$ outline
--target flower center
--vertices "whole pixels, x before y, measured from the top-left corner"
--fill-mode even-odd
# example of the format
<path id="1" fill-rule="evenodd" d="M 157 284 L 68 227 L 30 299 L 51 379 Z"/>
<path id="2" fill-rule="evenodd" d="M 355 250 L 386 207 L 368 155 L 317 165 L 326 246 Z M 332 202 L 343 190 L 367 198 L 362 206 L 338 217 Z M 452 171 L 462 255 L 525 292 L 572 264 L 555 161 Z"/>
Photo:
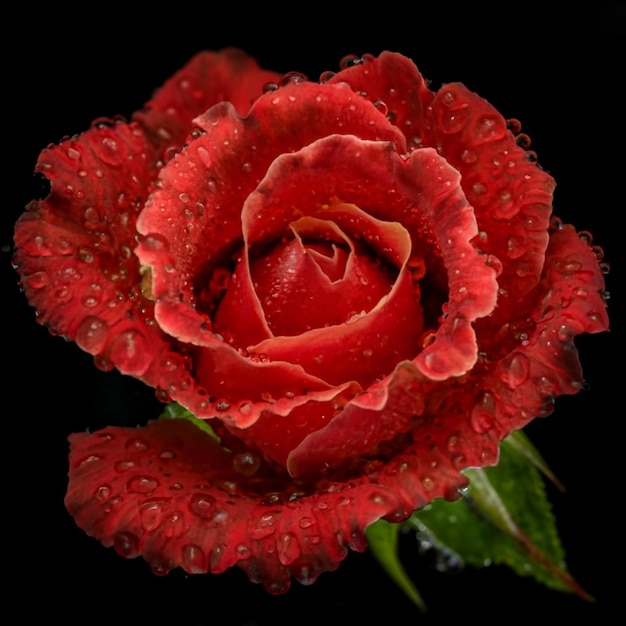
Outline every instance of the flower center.
<path id="1" fill-rule="evenodd" d="M 354 316 L 369 312 L 389 291 L 395 279 L 395 270 L 384 264 L 364 246 L 351 241 L 334 223 L 312 218 L 302 218 L 290 226 L 294 237 L 275 246 L 266 254 L 251 260 L 250 267 L 253 286 L 264 311 L 267 322 L 274 335 L 297 335 L 312 329 L 347 323 Z"/>

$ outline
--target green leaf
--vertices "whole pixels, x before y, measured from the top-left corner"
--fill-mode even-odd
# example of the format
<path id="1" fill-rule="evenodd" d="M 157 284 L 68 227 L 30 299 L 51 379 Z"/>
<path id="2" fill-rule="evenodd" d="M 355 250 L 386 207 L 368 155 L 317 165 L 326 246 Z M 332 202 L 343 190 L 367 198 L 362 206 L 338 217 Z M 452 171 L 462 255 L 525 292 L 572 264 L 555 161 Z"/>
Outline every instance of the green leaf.
<path id="1" fill-rule="evenodd" d="M 502 442 L 502 446 L 511 446 L 519 453 L 523 455 L 562 492 L 566 489 L 549 467 L 524 432 L 520 430 L 512 433 Z"/>
<path id="2" fill-rule="evenodd" d="M 407 574 L 398 556 L 398 535 L 402 528 L 401 524 L 387 522 L 383 519 L 367 527 L 366 534 L 369 548 L 374 556 L 390 577 L 407 596 L 422 612 L 426 612 L 427 608 L 421 596 Z"/>
<path id="3" fill-rule="evenodd" d="M 179 404 L 175 402 L 167 405 L 164 410 L 158 418 L 159 419 L 185 419 L 193 423 L 194 425 L 208 434 L 220 444 L 220 438 L 211 427 L 208 420 L 200 419 L 196 417 L 190 412 Z"/>
<path id="4" fill-rule="evenodd" d="M 471 481 L 467 498 L 452 503 L 439 500 L 417 512 L 408 520 L 408 524 L 419 532 L 432 534 L 439 543 L 458 554 L 465 563 L 480 567 L 494 563 L 507 565 L 520 575 L 532 576 L 539 582 L 551 588 L 575 593 L 586 599 L 592 599 L 568 573 L 564 561 L 564 555 L 539 468 L 546 465 L 539 455 L 528 454 L 534 448 L 517 435 L 514 441 L 501 445 L 499 465 L 490 468 L 469 470 L 465 473 Z"/>

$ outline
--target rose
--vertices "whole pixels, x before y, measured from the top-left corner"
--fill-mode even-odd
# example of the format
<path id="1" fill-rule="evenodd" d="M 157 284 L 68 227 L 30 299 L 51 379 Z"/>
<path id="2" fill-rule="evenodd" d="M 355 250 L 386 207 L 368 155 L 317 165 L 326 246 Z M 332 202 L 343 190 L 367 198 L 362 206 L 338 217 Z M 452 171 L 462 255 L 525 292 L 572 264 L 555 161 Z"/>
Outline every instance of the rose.
<path id="1" fill-rule="evenodd" d="M 158 574 L 180 565 L 189 572 L 221 571 L 236 564 L 275 594 L 286 590 L 292 576 L 305 584 L 338 565 L 349 549 L 365 548 L 364 528 L 380 518 L 398 522 L 436 497 L 456 498 L 466 482 L 462 469 L 496 463 L 499 440 L 537 416 L 548 414 L 556 395 L 578 392 L 582 378 L 573 336 L 607 328 L 597 247 L 590 247 L 590 237 L 550 217 L 553 182 L 536 164 L 516 121 L 507 122 L 486 102 L 457 83 L 431 92 L 411 61 L 397 54 L 345 59 L 342 70 L 315 83 L 295 73 L 282 78 L 259 68 L 241 52 L 202 53 L 170 81 L 132 121 L 98 121 L 86 133 L 43 151 L 37 167 L 52 183 L 49 197 L 32 203 L 15 228 L 16 263 L 26 295 L 50 330 L 73 340 L 105 370 L 115 367 L 152 385 L 162 400 L 175 400 L 211 423 L 220 442 L 184 420 L 161 420 L 139 429 L 107 428 L 94 434 L 73 434 L 67 506 L 81 528 L 125 556 L 143 555 Z"/>

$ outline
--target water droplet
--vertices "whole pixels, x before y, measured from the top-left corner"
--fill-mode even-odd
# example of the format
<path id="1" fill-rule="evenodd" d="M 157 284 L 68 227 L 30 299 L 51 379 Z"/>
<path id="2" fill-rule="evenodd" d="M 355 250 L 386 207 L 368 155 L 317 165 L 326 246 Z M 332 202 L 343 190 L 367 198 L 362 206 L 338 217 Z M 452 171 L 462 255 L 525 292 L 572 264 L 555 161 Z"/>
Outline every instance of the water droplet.
<path id="1" fill-rule="evenodd" d="M 241 543 L 236 546 L 235 551 L 237 556 L 240 560 L 245 560 L 251 557 L 251 551 L 249 547 L 245 543 Z"/>
<path id="2" fill-rule="evenodd" d="M 507 241 L 507 251 L 506 253 L 508 258 L 515 259 L 523 256 L 526 252 L 525 242 L 520 238 L 515 236 L 511 236 Z"/>
<path id="3" fill-rule="evenodd" d="M 471 111 L 469 107 L 465 106 L 453 109 L 442 110 L 439 120 L 439 126 L 444 133 L 449 134 L 454 134 L 460 132 L 466 125 L 470 116 Z"/>
<path id="4" fill-rule="evenodd" d="M 278 557 L 280 561 L 283 565 L 288 565 L 298 558 L 302 552 L 296 536 L 291 533 L 282 533 L 277 539 L 276 545 Z"/>
<path id="5" fill-rule="evenodd" d="M 122 502 L 122 498 L 119 496 L 114 496 L 107 502 L 105 507 L 104 508 L 104 512 L 106 513 L 110 513 L 113 509 L 113 508 L 117 506 Z"/>
<path id="6" fill-rule="evenodd" d="M 342 70 L 361 64 L 363 61 L 358 55 L 350 54 L 344 56 L 340 61 L 339 66 Z"/>
<path id="7" fill-rule="evenodd" d="M 514 202 L 512 192 L 506 188 L 498 192 L 497 201 L 494 206 L 494 217 L 498 217 L 504 219 L 509 219 L 515 216 L 519 212 L 520 206 Z"/>
<path id="8" fill-rule="evenodd" d="M 425 477 L 422 477 L 421 482 L 423 486 L 426 491 L 430 491 L 434 489 L 435 485 L 434 481 L 431 477 L 427 476 L 423 476 Z"/>
<path id="9" fill-rule="evenodd" d="M 137 465 L 135 461 L 131 460 L 121 460 L 114 463 L 114 468 L 118 473 L 122 473 L 127 471 L 133 468 Z"/>
<path id="10" fill-rule="evenodd" d="M 201 548 L 195 544 L 186 544 L 182 550 L 182 565 L 186 572 L 197 574 L 202 573 L 207 571 L 205 554 Z"/>
<path id="11" fill-rule="evenodd" d="M 160 526 L 162 519 L 162 507 L 160 503 L 156 501 L 143 503 L 139 510 L 141 525 L 147 532 L 151 532 Z"/>
<path id="12" fill-rule="evenodd" d="M 373 104 L 383 115 L 387 115 L 388 111 L 388 107 L 384 101 L 380 99 L 377 100 L 373 102 Z"/>
<path id="13" fill-rule="evenodd" d="M 78 466 L 81 466 L 101 460 L 101 456 L 92 454 L 82 459 L 78 462 Z"/>
<path id="14" fill-rule="evenodd" d="M 216 507 L 217 503 L 216 498 L 208 494 L 200 493 L 196 493 L 192 495 L 189 506 L 192 513 L 203 519 L 213 519 L 217 511 Z"/>
<path id="15" fill-rule="evenodd" d="M 39 289 L 44 287 L 49 284 L 50 280 L 48 274 L 43 271 L 39 271 L 25 277 L 25 283 L 28 288 L 33 289 Z"/>
<path id="16" fill-rule="evenodd" d="M 500 375 L 501 380 L 513 388 L 517 387 L 525 382 L 528 378 L 530 367 L 530 362 L 527 356 L 521 352 L 515 352 L 510 356 L 503 360 L 501 364 Z"/>
<path id="17" fill-rule="evenodd" d="M 233 467 L 234 471 L 243 476 L 251 476 L 255 474 L 259 468 L 260 464 L 260 458 L 251 452 L 242 452 L 244 453 L 239 453 L 233 456 Z"/>
<path id="18" fill-rule="evenodd" d="M 105 501 L 110 497 L 112 489 L 110 485 L 104 484 L 97 488 L 94 492 L 93 497 L 97 500 L 101 502 Z"/>
<path id="19" fill-rule="evenodd" d="M 149 446 L 148 442 L 143 439 L 139 438 L 131 438 L 126 442 L 125 447 L 128 450 L 134 452 L 143 452 L 148 450 Z"/>
<path id="20" fill-rule="evenodd" d="M 481 195 L 485 193 L 486 193 L 487 189 L 486 185 L 482 183 L 478 182 L 477 182 L 473 184 L 472 183 L 471 190 L 475 195 Z"/>
<path id="21" fill-rule="evenodd" d="M 166 518 L 163 524 L 165 536 L 169 538 L 177 538 L 182 535 L 186 528 L 185 519 L 183 513 L 180 511 L 175 511 Z"/>
<path id="22" fill-rule="evenodd" d="M 151 492 L 159 486 L 159 482 L 155 479 L 147 476 L 133 476 L 126 484 L 126 490 L 132 493 L 147 494 Z"/>
<path id="23" fill-rule="evenodd" d="M 176 457 L 176 455 L 173 451 L 169 450 L 164 450 L 159 454 L 159 458 L 166 460 L 172 459 Z"/>
<path id="24" fill-rule="evenodd" d="M 278 83 L 273 81 L 269 81 L 264 84 L 262 88 L 262 92 L 265 93 L 270 93 L 275 91 L 279 89 L 279 87 Z"/>
<path id="25" fill-rule="evenodd" d="M 448 438 L 447 443 L 447 447 L 450 452 L 453 452 L 459 449 L 461 442 L 460 438 L 456 435 L 452 435 Z"/>
<path id="26" fill-rule="evenodd" d="M 207 148 L 203 146 L 197 146 L 197 154 L 199 159 L 206 168 L 211 168 L 213 164 L 213 160 Z"/>
<path id="27" fill-rule="evenodd" d="M 475 140 L 481 142 L 485 142 L 498 139 L 504 135 L 505 129 L 505 125 L 499 116 L 491 115 L 484 115 L 477 120 L 474 129 Z"/>
<path id="28" fill-rule="evenodd" d="M 151 251 L 158 251 L 169 248 L 169 244 L 163 237 L 156 235 L 151 235 L 144 237 L 141 241 L 143 247 Z"/>
<path id="29" fill-rule="evenodd" d="M 492 393 L 487 391 L 483 393 L 480 401 L 473 409 L 471 415 L 471 426 L 477 433 L 482 434 L 493 428 L 495 421 L 495 398 Z"/>
<path id="30" fill-rule="evenodd" d="M 260 539 L 269 535 L 275 532 L 275 526 L 279 519 L 280 511 L 268 511 L 257 519 L 255 526 L 250 531 L 251 536 L 255 539 Z"/>
<path id="31" fill-rule="evenodd" d="M 310 527 L 315 524 L 314 520 L 312 518 L 305 516 L 306 517 L 302 517 L 299 523 L 300 528 L 305 529 Z"/>
<path id="32" fill-rule="evenodd" d="M 465 163 L 470 164 L 476 162 L 478 158 L 477 154 L 473 151 L 466 149 L 461 153 L 461 158 Z"/>
<path id="33" fill-rule="evenodd" d="M 130 557 L 136 555 L 139 542 L 137 536 L 129 532 L 121 532 L 114 535 L 114 547 L 117 553 L 125 557 Z"/>
<path id="34" fill-rule="evenodd" d="M 78 328 L 75 340 L 79 347 L 88 352 L 94 354 L 99 352 L 103 349 L 107 339 L 109 331 L 109 327 L 107 323 L 98 317 L 89 315 L 81 323 Z M 88 307 L 87 299 L 82 302 Z"/>
<path id="35" fill-rule="evenodd" d="M 319 82 L 322 84 L 327 82 L 332 78 L 334 77 L 336 73 L 332 71 L 326 71 L 322 72 L 319 78 Z"/>

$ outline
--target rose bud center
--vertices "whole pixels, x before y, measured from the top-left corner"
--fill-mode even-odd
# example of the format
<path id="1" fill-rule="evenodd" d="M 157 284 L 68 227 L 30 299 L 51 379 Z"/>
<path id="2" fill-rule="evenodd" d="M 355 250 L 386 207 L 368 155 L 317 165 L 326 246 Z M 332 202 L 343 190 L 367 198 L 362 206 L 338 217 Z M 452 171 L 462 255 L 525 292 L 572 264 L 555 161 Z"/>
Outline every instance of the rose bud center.
<path id="1" fill-rule="evenodd" d="M 344 324 L 354 316 L 369 312 L 390 290 L 397 272 L 381 261 L 366 246 L 350 240 L 334 223 L 310 218 L 304 218 L 292 224 L 290 235 L 261 256 L 257 256 L 250 261 L 250 272 L 254 289 L 263 309 L 269 327 L 274 335 L 297 335 L 312 329 Z"/>

